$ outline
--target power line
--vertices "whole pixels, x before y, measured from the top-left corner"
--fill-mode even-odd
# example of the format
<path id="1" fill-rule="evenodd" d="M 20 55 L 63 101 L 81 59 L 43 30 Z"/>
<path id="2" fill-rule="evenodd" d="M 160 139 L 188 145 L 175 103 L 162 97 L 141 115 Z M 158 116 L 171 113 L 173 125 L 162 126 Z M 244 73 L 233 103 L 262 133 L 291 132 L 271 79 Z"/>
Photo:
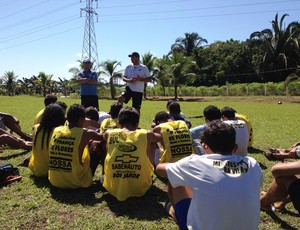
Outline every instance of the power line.
<path id="1" fill-rule="evenodd" d="M 184 19 L 199 18 L 211 17 L 230 16 L 241 15 L 254 14 L 258 14 L 276 12 L 280 12 L 295 11 L 299 11 L 300 9 L 286 9 L 282 10 L 278 10 L 260 11 L 244 12 L 238 13 L 234 13 L 216 14 L 205 15 L 193 16 L 188 16 L 170 17 L 156 18 L 140 19 L 138 20 L 139 22 L 144 21 L 151 21 L 170 20 Z M 135 19 L 129 19 L 127 20 L 122 19 L 118 20 L 100 20 L 100 22 L 134 22 L 138 21 Z"/>
<path id="2" fill-rule="evenodd" d="M 25 11 L 31 9 L 35 7 L 43 4 L 49 1 L 50 0 L 46 0 L 44 1 L 39 3 L 32 6 L 26 8 L 22 10 L 12 13 L 1 18 L 0 19 L 0 20 L 6 18 L 7 18 L 14 15 Z"/>
<path id="3" fill-rule="evenodd" d="M 61 25 L 79 18 L 77 15 L 73 15 L 73 16 L 68 17 L 61 20 L 60 20 L 43 25 L 39 27 L 34 28 L 30 30 L 28 30 L 18 33 L 1 38 L 0 39 L 0 43 L 4 43 L 27 35 L 31 35 L 34 33 L 42 31 L 56 26 Z"/>
<path id="4" fill-rule="evenodd" d="M 1 8 L 2 8 L 15 3 L 15 1 L 16 1 L 18 0 L 13 1 L 9 0 L 9 2 L 1 6 L 0 7 Z"/>
<path id="5" fill-rule="evenodd" d="M 12 48 L 26 44 L 41 40 L 51 37 L 65 33 L 79 29 L 83 27 L 84 26 L 78 26 L 80 27 L 76 27 L 68 30 L 63 31 L 53 34 L 46 36 L 36 39 L 24 42 L 14 45 L 2 48 L 0 48 L 0 52 L 2 50 L 4 50 Z"/>
<path id="6" fill-rule="evenodd" d="M 240 7 L 251 6 L 264 5 L 269 4 L 273 4 L 289 2 L 291 1 L 283 0 L 285 1 L 276 1 L 270 2 L 254 3 L 244 4 L 232 5 L 228 5 L 216 6 L 208 7 L 192 8 L 188 9 L 170 10 L 161 11 L 143 12 L 135 12 L 134 15 L 140 15 L 151 14 L 170 13 L 181 12 L 188 11 L 192 11 L 205 10 L 212 9 L 229 8 Z M 132 15 L 132 13 L 120 13 L 116 14 L 103 14 L 100 16 L 121 16 Z M 300 1 L 300 0 L 292 0 L 295 1 Z"/>
<path id="7" fill-rule="evenodd" d="M 107 8 L 122 8 L 126 7 L 141 6 L 157 5 L 166 4 L 166 3 L 168 4 L 170 3 L 183 2 L 182 0 L 175 0 L 171 1 L 160 2 L 150 3 L 137 3 L 129 5 L 129 4 L 124 5 L 110 6 L 105 6 L 107 7 L 103 6 L 101 7 L 102 9 Z M 185 0 L 184 2 L 190 1 L 194 1 L 192 0 Z"/>
<path id="8" fill-rule="evenodd" d="M 73 6 L 79 4 L 77 1 L 72 3 L 71 3 L 61 7 L 55 9 L 38 15 L 24 20 L 19 22 L 14 23 L 1 28 L 0 27 L 0 31 L 2 31 L 13 28 L 14 27 L 19 26 L 26 23 L 40 18 L 57 12 L 68 8 Z"/>

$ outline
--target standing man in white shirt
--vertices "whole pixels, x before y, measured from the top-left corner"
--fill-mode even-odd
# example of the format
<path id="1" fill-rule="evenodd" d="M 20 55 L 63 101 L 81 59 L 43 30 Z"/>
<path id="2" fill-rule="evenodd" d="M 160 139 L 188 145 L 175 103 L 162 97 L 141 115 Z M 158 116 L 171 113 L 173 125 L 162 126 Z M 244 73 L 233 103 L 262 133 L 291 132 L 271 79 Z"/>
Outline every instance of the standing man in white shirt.
<path id="1" fill-rule="evenodd" d="M 118 101 L 123 104 L 124 101 L 127 104 L 130 99 L 132 98 L 132 106 L 140 112 L 142 101 L 144 89 L 144 83 L 146 82 L 150 82 L 151 80 L 150 73 L 147 67 L 144 65 L 140 63 L 140 57 L 139 53 L 135 52 L 133 52 L 129 55 L 128 55 L 131 59 L 132 63 L 127 66 L 124 73 L 123 80 L 123 81 L 127 83 L 127 85 L 124 92 L 119 96 Z"/>

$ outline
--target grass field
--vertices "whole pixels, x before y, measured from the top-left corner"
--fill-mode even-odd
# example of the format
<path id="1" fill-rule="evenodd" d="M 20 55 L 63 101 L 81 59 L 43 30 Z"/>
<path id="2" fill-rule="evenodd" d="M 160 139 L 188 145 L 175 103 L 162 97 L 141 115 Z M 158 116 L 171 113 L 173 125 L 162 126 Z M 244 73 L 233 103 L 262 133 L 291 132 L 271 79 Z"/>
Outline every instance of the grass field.
<path id="1" fill-rule="evenodd" d="M 176 224 L 167 217 L 164 208 L 164 202 L 167 197 L 164 184 L 156 178 L 153 186 L 144 197 L 130 199 L 124 202 L 119 202 L 108 194 L 99 183 L 101 169 L 99 165 L 96 173 L 92 187 L 87 189 L 69 190 L 61 190 L 52 187 L 46 179 L 39 179 L 32 177 L 29 168 L 19 168 L 22 180 L 0 188 L 0 229 L 177 229 Z M 254 129 L 254 148 L 250 155 L 260 163 L 264 173 L 264 183 L 261 190 L 266 189 L 272 180 L 270 169 L 275 162 L 270 162 L 262 155 L 262 151 L 271 146 L 285 148 L 299 140 L 300 108 L 299 104 L 285 102 L 279 106 L 277 98 L 268 98 L 268 100 L 252 100 L 246 99 L 234 100 L 218 98 L 214 100 L 199 102 L 180 102 L 182 110 L 186 116 L 202 115 L 203 108 L 210 104 L 214 104 L 220 108 L 227 106 L 235 108 L 239 113 L 246 114 L 252 122 Z M 0 111 L 10 113 L 19 119 L 23 130 L 30 133 L 35 115 L 43 108 L 43 98 L 27 96 L 20 96 L 10 97 L 0 96 Z M 292 205 L 288 205 L 286 212 L 269 214 L 261 212 L 261 218 L 260 229 L 300 229 L 299 217 Z M 151 122 L 156 112 L 165 110 L 166 101 L 144 101 L 141 113 L 140 127 L 150 129 Z M 7 162 L 17 165 L 29 154 L 21 150 L 7 150 L 0 154 L 0 162 Z M 100 100 L 100 110 L 108 111 L 112 100 Z M 195 118 L 191 119 L 193 127 L 204 123 L 204 119 Z M 62 98 L 61 100 L 68 104 L 79 103 L 79 99 Z M 231 211 L 228 209 L 223 212 Z"/>

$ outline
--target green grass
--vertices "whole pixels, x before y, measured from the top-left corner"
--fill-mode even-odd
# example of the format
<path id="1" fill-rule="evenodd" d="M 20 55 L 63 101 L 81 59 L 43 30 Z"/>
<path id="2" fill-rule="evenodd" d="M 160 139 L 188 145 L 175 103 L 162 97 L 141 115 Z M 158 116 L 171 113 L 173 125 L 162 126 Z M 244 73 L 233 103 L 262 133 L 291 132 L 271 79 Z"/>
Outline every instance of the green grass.
<path id="1" fill-rule="evenodd" d="M 46 179 L 39 179 L 32 177 L 29 168 L 19 168 L 22 180 L 0 188 L 0 223 L 1 229 L 177 229 L 176 224 L 166 216 L 163 205 L 167 197 L 163 183 L 156 179 L 153 186 L 143 198 L 132 198 L 124 202 L 119 202 L 108 194 L 98 182 L 101 175 L 101 168 L 99 167 L 94 178 L 94 183 L 91 188 L 74 190 L 61 190 L 52 187 Z M 224 106 L 230 106 L 236 109 L 239 113 L 246 114 L 253 124 L 254 130 L 254 151 L 250 155 L 260 163 L 264 172 L 264 183 L 261 189 L 265 190 L 272 181 L 270 170 L 274 162 L 267 161 L 261 152 L 270 146 L 287 148 L 294 142 L 299 141 L 300 107 L 298 103 L 284 103 L 278 106 L 276 98 L 270 98 L 265 102 L 261 99 L 252 101 L 243 99 L 232 101 L 228 98 L 224 100 L 218 98 L 207 102 L 180 102 L 182 110 L 186 116 L 202 115 L 203 108 L 210 104 L 214 104 L 220 108 Z M 43 107 L 43 98 L 24 96 L 6 97 L 0 96 L 0 111 L 11 113 L 19 119 L 22 127 L 26 132 L 31 132 L 31 128 L 35 116 Z M 296 210 L 289 204 L 285 213 L 278 213 L 270 215 L 262 212 L 261 217 L 260 229 L 300 229 L 300 224 Z M 165 110 L 166 101 L 144 101 L 141 113 L 140 127 L 150 129 L 151 122 L 156 112 Z M 8 162 L 17 165 L 28 153 L 21 150 L 6 150 L 0 154 L 0 162 Z M 108 111 L 112 100 L 100 100 L 100 110 Z M 62 98 L 61 100 L 68 104 L 79 103 L 79 99 Z M 194 118 L 190 120 L 194 126 L 204 123 L 204 119 Z"/>

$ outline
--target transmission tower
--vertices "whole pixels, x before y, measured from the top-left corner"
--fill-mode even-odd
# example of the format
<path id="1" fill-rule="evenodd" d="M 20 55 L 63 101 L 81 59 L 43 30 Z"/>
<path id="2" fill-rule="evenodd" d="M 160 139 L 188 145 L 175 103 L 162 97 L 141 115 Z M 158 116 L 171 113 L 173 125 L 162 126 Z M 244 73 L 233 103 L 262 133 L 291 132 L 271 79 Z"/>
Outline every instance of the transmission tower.
<path id="1" fill-rule="evenodd" d="M 99 65 L 98 58 L 97 46 L 96 37 L 94 23 L 94 14 L 97 18 L 97 23 L 98 21 L 98 15 L 96 11 L 94 10 L 93 6 L 93 2 L 96 2 L 96 8 L 98 8 L 98 0 L 86 0 L 86 6 L 85 8 L 81 8 L 80 15 L 81 17 L 83 11 L 86 13 L 85 26 L 84 36 L 83 41 L 82 56 L 82 60 L 88 58 L 93 62 L 93 66 L 95 67 Z"/>

